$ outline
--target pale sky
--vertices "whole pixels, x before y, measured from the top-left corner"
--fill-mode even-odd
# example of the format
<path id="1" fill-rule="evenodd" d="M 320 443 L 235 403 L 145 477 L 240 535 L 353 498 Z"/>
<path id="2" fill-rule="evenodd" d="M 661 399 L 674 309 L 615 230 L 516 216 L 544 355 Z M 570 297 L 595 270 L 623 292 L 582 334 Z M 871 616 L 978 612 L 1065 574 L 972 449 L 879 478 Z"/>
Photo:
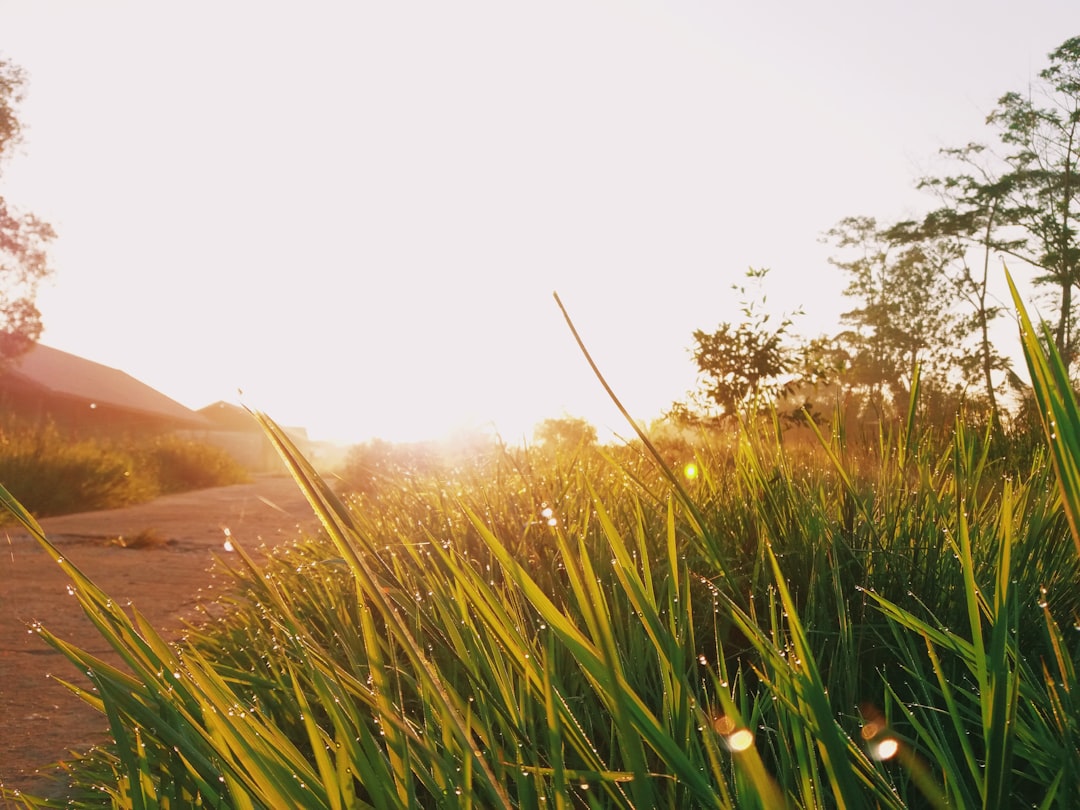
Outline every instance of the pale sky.
<path id="1" fill-rule="evenodd" d="M 1077 0 L 762 2 L 547 0 L 543 2 L 180 2 L 0 0 L 0 56 L 28 73 L 24 143 L 2 168 L 0 195 L 55 225 L 54 278 L 40 293 L 46 344 L 123 370 L 191 408 L 238 399 L 318 438 L 414 440 L 492 424 L 509 440 L 521 439 L 544 417 L 571 414 L 628 433 L 578 352 L 550 293 L 558 291 L 609 381 L 635 416 L 651 420 L 694 384 L 690 333 L 739 316 L 731 288 L 749 266 L 772 268 L 767 291 L 777 314 L 801 305 L 809 313 L 797 326 L 807 335 L 837 331 L 843 280 L 818 237 L 844 216 L 866 214 L 889 220 L 924 210 L 932 201 L 913 189 L 915 179 L 934 167 L 936 150 L 990 137 L 983 120 L 1003 92 L 1025 89 L 1055 47 L 1080 31 Z"/>

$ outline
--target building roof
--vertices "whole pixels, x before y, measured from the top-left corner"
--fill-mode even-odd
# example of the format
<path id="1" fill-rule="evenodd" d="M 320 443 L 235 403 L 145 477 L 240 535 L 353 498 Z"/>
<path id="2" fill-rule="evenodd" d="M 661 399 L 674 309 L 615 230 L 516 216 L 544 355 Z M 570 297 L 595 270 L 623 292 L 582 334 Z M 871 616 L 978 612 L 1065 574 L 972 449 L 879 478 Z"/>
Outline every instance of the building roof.
<path id="1" fill-rule="evenodd" d="M 228 430 L 240 431 L 261 432 L 261 429 L 251 413 L 239 406 L 223 401 L 217 401 L 198 410 L 198 413 L 213 423 L 217 427 Z"/>
<path id="2" fill-rule="evenodd" d="M 183 423 L 188 426 L 208 427 L 206 418 L 127 374 L 119 370 L 40 344 L 35 344 L 29 351 L 12 361 L 9 367 L 0 377 L 0 388 L 13 383 L 21 387 L 34 389 L 59 398 L 109 406 L 156 418 Z"/>
<path id="3" fill-rule="evenodd" d="M 215 424 L 216 427 L 225 430 L 252 432 L 262 434 L 263 430 L 252 414 L 247 409 L 225 401 L 218 401 L 200 409 L 196 412 Z M 308 441 L 307 429 L 303 427 L 279 425 L 285 433 L 295 440 Z"/>

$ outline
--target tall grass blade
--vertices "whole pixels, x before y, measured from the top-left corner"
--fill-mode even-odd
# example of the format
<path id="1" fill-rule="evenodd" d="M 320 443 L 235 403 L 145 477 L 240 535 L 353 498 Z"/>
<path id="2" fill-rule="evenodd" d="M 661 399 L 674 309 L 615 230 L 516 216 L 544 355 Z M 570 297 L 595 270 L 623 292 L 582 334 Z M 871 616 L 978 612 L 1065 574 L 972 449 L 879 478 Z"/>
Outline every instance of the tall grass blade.
<path id="1" fill-rule="evenodd" d="M 286 433 L 265 414 L 255 413 L 255 417 L 307 497 L 329 536 L 350 567 L 371 603 L 376 606 L 386 621 L 386 627 L 399 639 L 402 648 L 432 696 L 439 703 L 439 709 L 471 763 L 476 766 L 499 805 L 509 809 L 512 805 L 509 795 L 475 743 L 466 719 L 451 696 L 436 666 L 430 661 L 410 630 L 409 625 L 382 587 L 378 576 L 354 545 L 352 538 L 358 533 L 345 506 L 300 452 Z"/>
<path id="2" fill-rule="evenodd" d="M 1067 369 L 1054 343 L 1048 328 L 1043 324 L 1043 341 L 1032 323 L 1019 293 L 1010 275 L 1006 269 L 1007 279 L 1020 323 L 1021 339 L 1042 426 L 1046 437 L 1075 545 L 1080 554 L 1080 414 Z"/>

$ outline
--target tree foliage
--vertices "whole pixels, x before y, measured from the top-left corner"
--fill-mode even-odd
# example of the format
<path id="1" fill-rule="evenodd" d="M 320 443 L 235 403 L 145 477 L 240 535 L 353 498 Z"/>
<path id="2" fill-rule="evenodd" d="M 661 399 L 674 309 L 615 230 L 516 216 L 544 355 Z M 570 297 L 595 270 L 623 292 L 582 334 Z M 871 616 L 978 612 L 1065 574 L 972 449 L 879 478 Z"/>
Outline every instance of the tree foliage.
<path id="1" fill-rule="evenodd" d="M 598 434 L 596 428 L 589 422 L 583 418 L 568 416 L 563 416 L 556 418 L 548 418 L 539 423 L 534 430 L 534 439 L 541 446 L 551 449 L 567 449 L 571 450 L 588 448 L 594 446 L 598 440 Z"/>
<path id="2" fill-rule="evenodd" d="M 1080 216 L 1080 61 L 1080 37 L 1072 37 L 1049 55 L 1050 65 L 1039 73 L 1039 83 L 1026 93 L 1006 92 L 988 119 L 1006 149 L 1003 170 L 995 182 L 1004 190 L 1004 223 L 1019 231 L 1018 244 L 1013 253 L 1041 270 L 1035 282 L 1055 289 L 1059 313 L 1054 331 L 1055 344 L 1068 364 L 1077 358 L 1077 344 L 1073 301 L 1074 289 L 1080 282 L 1080 246 L 1076 243 Z"/>
<path id="3" fill-rule="evenodd" d="M 739 306 L 744 319 L 737 324 L 723 322 L 712 333 L 697 329 L 693 334 L 692 356 L 700 374 L 701 391 L 708 404 L 718 409 L 722 416 L 731 416 L 769 404 L 788 391 L 797 367 L 798 352 L 792 331 L 794 313 L 786 315 L 774 322 L 765 308 L 766 297 L 749 298 L 747 285 L 733 285 L 733 289 L 743 297 Z M 760 288 L 769 270 L 750 268 L 745 275 L 749 283 Z"/>
<path id="4" fill-rule="evenodd" d="M 19 213 L 0 195 L 0 365 L 28 350 L 39 337 L 42 329 L 41 315 L 36 305 L 37 290 L 40 282 L 51 273 L 46 250 L 48 242 L 56 236 L 53 229 L 33 215 Z M 0 60 L 0 165 L 21 138 L 21 127 L 14 109 L 21 100 L 25 76 L 19 68 Z"/>
<path id="5" fill-rule="evenodd" d="M 843 293 L 857 304 L 840 317 L 849 328 L 837 336 L 850 353 L 849 385 L 863 392 L 866 406 L 879 418 L 895 410 L 906 412 L 915 366 L 922 368 L 924 376 L 944 385 L 959 361 L 954 351 L 960 328 L 945 270 L 956 258 L 958 248 L 953 240 L 926 235 L 910 222 L 881 227 L 873 217 L 847 217 L 826 234 L 847 255 L 830 261 L 846 273 L 848 284 Z"/>
<path id="6" fill-rule="evenodd" d="M 1026 92 L 1009 92 L 1002 95 L 986 121 L 994 138 L 990 145 L 975 142 L 941 151 L 957 171 L 944 176 L 923 178 L 918 185 L 936 193 L 942 206 L 927 217 L 925 225 L 947 233 L 975 251 L 977 272 L 957 276 L 961 294 L 973 305 L 977 320 L 992 321 L 1000 309 L 990 305 L 986 292 L 986 273 L 993 255 L 1006 255 L 1034 268 L 1033 284 L 1048 292 L 1055 313 L 1052 331 L 1056 347 L 1068 364 L 1079 360 L 1074 298 L 1080 279 L 1080 246 L 1077 241 L 1080 216 L 1080 37 L 1070 38 L 1049 55 L 1049 63 Z M 1001 359 L 993 357 L 984 338 L 979 365 L 985 381 Z"/>
<path id="7" fill-rule="evenodd" d="M 846 275 L 844 294 L 854 305 L 841 316 L 843 329 L 832 337 L 801 343 L 792 336 L 790 315 L 772 322 L 761 300 L 743 304 L 741 323 L 723 323 L 714 331 L 695 330 L 693 355 L 700 374 L 698 398 L 725 416 L 767 405 L 789 408 L 808 391 L 821 395 L 823 380 L 830 380 L 844 411 L 880 419 L 907 412 L 915 373 L 918 368 L 923 410 L 950 422 L 958 408 L 999 430 L 1002 425 L 1001 402 L 1008 383 L 1024 399 L 1025 387 L 995 343 L 991 328 L 1006 310 L 993 293 L 991 281 L 1002 257 L 1031 270 L 1031 282 L 1049 299 L 1053 312 L 1048 334 L 1069 369 L 1080 367 L 1080 339 L 1076 302 L 1080 294 L 1080 37 L 1071 37 L 1048 55 L 1048 63 L 1025 92 L 1005 92 L 987 117 L 989 141 L 941 150 L 951 171 L 919 180 L 917 186 L 934 194 L 938 205 L 921 216 L 887 224 L 867 215 L 844 218 L 825 235 L 839 252 L 829 261 Z M 693 405 L 676 403 L 669 415 L 675 421 L 693 420 Z M 750 271 L 749 278 L 759 285 L 766 271 Z"/>
<path id="8" fill-rule="evenodd" d="M 941 150 L 944 155 L 962 167 L 961 173 L 943 177 L 926 177 L 919 181 L 919 187 L 935 192 L 941 205 L 932 211 L 915 227 L 917 231 L 932 238 L 953 240 L 956 248 L 954 261 L 946 265 L 945 272 L 963 308 L 961 330 L 975 341 L 975 351 L 961 355 L 960 362 L 965 382 L 980 385 L 984 393 L 991 422 L 997 427 L 999 420 L 998 391 L 1001 377 L 1011 377 L 1011 363 L 995 346 L 990 334 L 992 325 L 1005 311 L 992 295 L 990 286 L 992 259 L 1001 252 L 1013 254 L 1023 246 L 1023 240 L 1003 229 L 1006 219 L 1008 184 L 995 177 L 987 168 L 983 159 L 985 147 L 972 143 L 963 147 Z"/>

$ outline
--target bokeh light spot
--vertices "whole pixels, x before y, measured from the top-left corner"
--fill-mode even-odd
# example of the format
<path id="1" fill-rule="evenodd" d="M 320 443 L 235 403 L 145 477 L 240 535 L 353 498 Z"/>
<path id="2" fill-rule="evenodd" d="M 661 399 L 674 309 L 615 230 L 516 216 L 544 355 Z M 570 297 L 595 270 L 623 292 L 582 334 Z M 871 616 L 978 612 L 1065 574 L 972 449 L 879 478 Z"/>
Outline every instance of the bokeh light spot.
<path id="1" fill-rule="evenodd" d="M 721 716 L 713 719 L 713 727 L 715 731 L 724 737 L 724 741 L 729 750 L 735 753 L 745 751 L 754 745 L 754 735 L 748 728 L 738 726 L 732 718 L 725 716 Z"/>
<path id="2" fill-rule="evenodd" d="M 873 744 L 872 750 L 872 754 L 876 760 L 886 760 L 891 758 L 898 753 L 900 745 L 897 739 L 891 737 L 887 737 Z"/>
<path id="3" fill-rule="evenodd" d="M 738 730 L 727 736 L 726 741 L 729 748 L 734 752 L 740 752 L 749 749 L 754 743 L 754 735 L 747 729 L 743 728 Z"/>

